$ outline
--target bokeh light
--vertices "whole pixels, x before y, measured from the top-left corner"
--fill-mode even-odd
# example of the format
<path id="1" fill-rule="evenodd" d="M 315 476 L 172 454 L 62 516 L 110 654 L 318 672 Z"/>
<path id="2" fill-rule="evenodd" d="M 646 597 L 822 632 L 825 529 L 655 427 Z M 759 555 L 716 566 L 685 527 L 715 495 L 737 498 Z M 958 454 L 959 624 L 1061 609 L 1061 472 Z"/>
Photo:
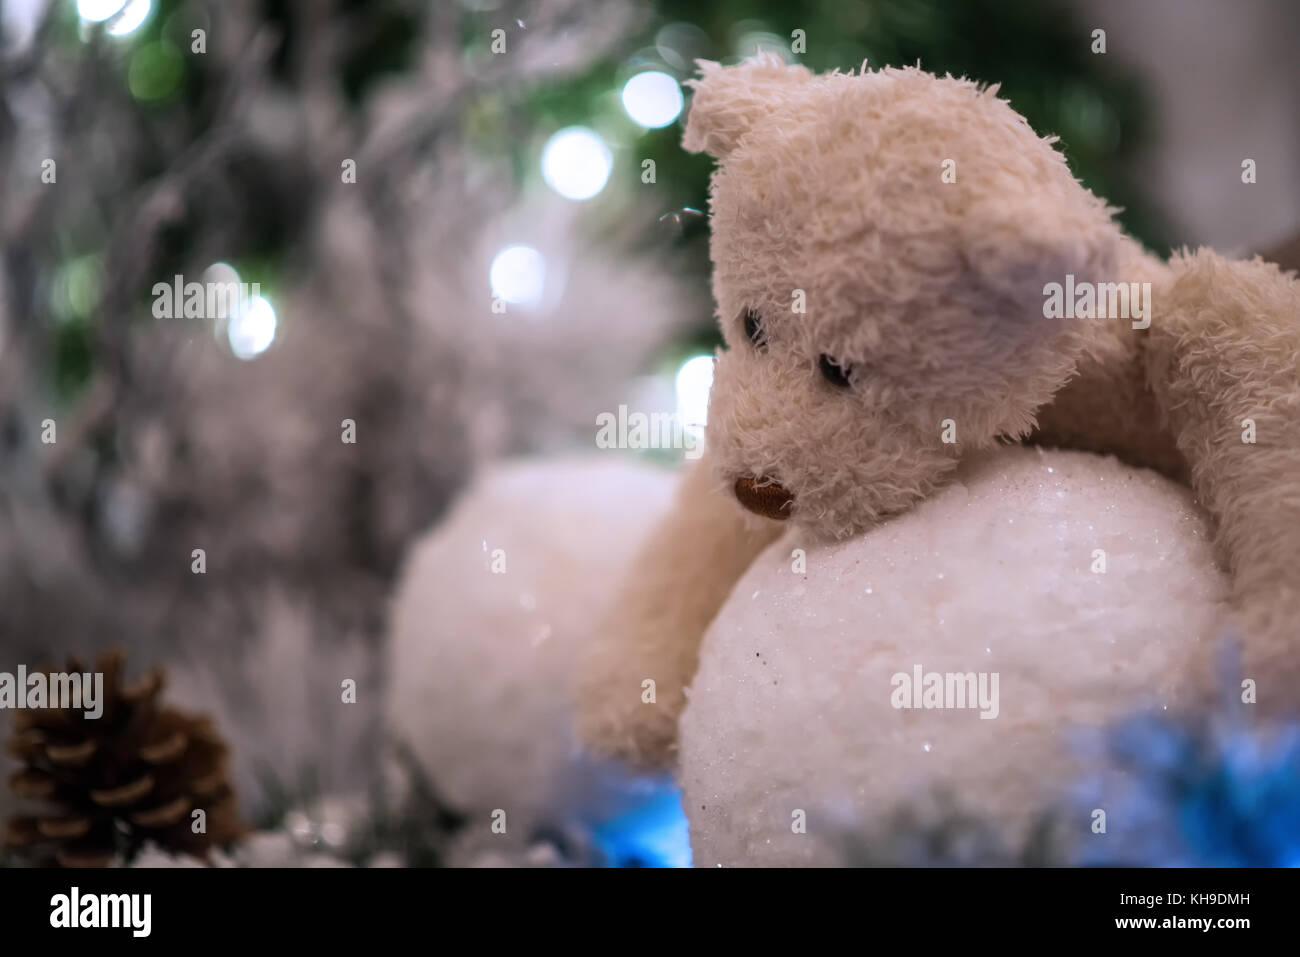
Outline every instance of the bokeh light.
<path id="1" fill-rule="evenodd" d="M 78 15 L 85 21 L 95 23 L 102 22 L 116 15 L 126 4 L 127 0 L 78 0 L 77 5 Z"/>
<path id="2" fill-rule="evenodd" d="M 238 284 L 242 282 L 239 274 L 233 266 L 225 262 L 217 262 L 206 268 L 202 275 L 202 282 L 212 284 Z"/>
<path id="3" fill-rule="evenodd" d="M 540 301 L 545 287 L 546 265 L 541 253 L 528 245 L 513 245 L 500 250 L 490 266 L 489 277 L 493 296 L 499 297 L 509 303 L 528 305 Z"/>
<path id="4" fill-rule="evenodd" d="M 558 132 L 547 142 L 542 155 L 542 174 L 547 184 L 564 198 L 577 201 L 587 200 L 598 194 L 607 183 L 612 167 L 612 154 L 599 135 L 586 127 L 569 127 Z"/>
<path id="5" fill-rule="evenodd" d="M 101 278 L 101 261 L 98 255 L 86 255 L 71 260 L 60 266 L 54 277 L 51 290 L 51 306 L 53 314 L 62 321 L 87 318 L 93 311 L 98 300 Z"/>
<path id="6" fill-rule="evenodd" d="M 789 42 L 776 34 L 760 31 L 744 34 L 736 44 L 736 54 L 741 57 L 752 57 L 762 53 L 774 54 L 787 62 L 794 62 L 795 58 L 791 52 Z"/>
<path id="7" fill-rule="evenodd" d="M 656 35 L 655 46 L 658 56 L 671 67 L 682 72 L 689 73 L 694 72 L 696 60 L 707 56 L 710 49 L 710 40 L 708 34 L 697 25 L 684 22 L 675 22 L 663 26 Z"/>
<path id="8" fill-rule="evenodd" d="M 116 37 L 122 37 L 127 36 L 139 29 L 146 21 L 152 9 L 152 0 L 129 0 L 119 16 L 107 27 L 107 33 Z"/>
<path id="9" fill-rule="evenodd" d="M 176 47 L 164 40 L 143 45 L 132 56 L 128 72 L 128 83 L 131 93 L 137 100 L 150 101 L 165 99 L 179 88 L 184 71 L 184 59 Z"/>
<path id="10" fill-rule="evenodd" d="M 700 355 L 687 360 L 680 368 L 676 376 L 675 385 L 678 418 L 684 427 L 701 428 L 707 424 L 707 415 L 708 403 L 714 375 L 714 358 L 709 355 Z"/>
<path id="11" fill-rule="evenodd" d="M 277 316 L 270 302 L 265 297 L 257 296 L 250 299 L 246 307 L 230 321 L 228 332 L 230 347 L 237 357 L 244 360 L 251 360 L 265 351 L 274 340 L 277 329 Z"/>
<path id="12" fill-rule="evenodd" d="M 648 128 L 661 128 L 675 121 L 682 111 L 684 100 L 680 86 L 675 78 L 661 71 L 646 71 L 635 75 L 627 81 L 622 92 L 622 103 L 630 118 L 640 126 Z"/>

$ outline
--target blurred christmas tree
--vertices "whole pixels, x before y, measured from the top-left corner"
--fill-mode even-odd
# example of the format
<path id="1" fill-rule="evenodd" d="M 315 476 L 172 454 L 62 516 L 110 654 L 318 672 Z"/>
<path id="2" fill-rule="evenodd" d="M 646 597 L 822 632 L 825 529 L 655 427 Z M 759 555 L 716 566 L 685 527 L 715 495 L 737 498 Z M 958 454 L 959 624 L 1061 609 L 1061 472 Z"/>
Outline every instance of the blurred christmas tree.
<path id="1" fill-rule="evenodd" d="M 290 782 L 311 766 L 327 789 L 364 787 L 375 769 L 379 672 L 372 649 L 382 639 L 387 591 L 408 542 L 435 521 L 482 458 L 590 436 L 595 408 L 615 407 L 628 382 L 688 313 L 680 285 L 661 260 L 631 254 L 639 216 L 596 232 L 579 228 L 573 211 L 512 183 L 511 164 L 547 133 L 533 119 L 527 100 L 549 83 L 583 73 L 643 25 L 635 8 L 579 0 L 483 5 L 399 0 L 6 0 L 0 20 L 0 601 L 0 652 L 8 662 L 115 644 L 171 666 L 181 703 L 213 712 L 232 733 L 236 771 L 258 815 L 256 767 L 269 766 Z M 194 280 L 259 283 L 259 296 L 229 316 L 157 318 L 155 285 Z M 531 240 L 548 268 L 544 302 L 530 303 L 518 270 L 499 269 L 517 236 L 540 223 L 546 230 Z M 485 149 L 471 132 L 494 109 L 512 117 L 510 150 Z M 340 706 L 340 679 L 356 680 L 360 706 Z M 509 52 L 491 54 L 493 31 L 501 29 Z"/>

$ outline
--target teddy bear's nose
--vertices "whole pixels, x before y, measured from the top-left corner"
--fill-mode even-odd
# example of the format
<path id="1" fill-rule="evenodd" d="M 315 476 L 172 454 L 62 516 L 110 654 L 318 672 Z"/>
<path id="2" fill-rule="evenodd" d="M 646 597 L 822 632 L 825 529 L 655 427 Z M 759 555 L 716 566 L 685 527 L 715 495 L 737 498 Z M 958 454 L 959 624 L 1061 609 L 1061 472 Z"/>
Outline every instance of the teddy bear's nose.
<path id="1" fill-rule="evenodd" d="M 789 518 L 789 508 L 794 500 L 794 496 L 778 484 L 764 478 L 741 477 L 736 480 L 734 487 L 735 494 L 739 502 L 750 511 L 770 519 L 783 520 Z"/>

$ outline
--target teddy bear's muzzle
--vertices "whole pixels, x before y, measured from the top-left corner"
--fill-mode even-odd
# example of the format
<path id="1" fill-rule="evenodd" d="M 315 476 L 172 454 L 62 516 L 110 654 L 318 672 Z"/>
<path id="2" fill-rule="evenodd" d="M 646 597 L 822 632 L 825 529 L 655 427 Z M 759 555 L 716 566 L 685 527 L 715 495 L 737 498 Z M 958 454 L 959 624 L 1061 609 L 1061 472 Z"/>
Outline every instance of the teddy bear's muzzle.
<path id="1" fill-rule="evenodd" d="M 780 485 L 763 478 L 742 477 L 735 480 L 734 491 L 739 502 L 747 509 L 759 515 L 776 520 L 784 520 L 789 518 L 794 496 Z"/>

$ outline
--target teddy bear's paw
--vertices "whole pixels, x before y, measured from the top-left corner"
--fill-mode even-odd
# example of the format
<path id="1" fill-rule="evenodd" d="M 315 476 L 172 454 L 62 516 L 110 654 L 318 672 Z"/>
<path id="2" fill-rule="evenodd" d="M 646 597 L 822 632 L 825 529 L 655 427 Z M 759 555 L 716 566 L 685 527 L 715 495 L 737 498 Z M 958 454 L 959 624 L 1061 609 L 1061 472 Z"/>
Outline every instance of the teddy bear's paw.
<path id="1" fill-rule="evenodd" d="M 669 770 L 676 764 L 680 707 L 664 701 L 656 694 L 653 684 L 630 682 L 625 679 L 603 680 L 589 673 L 580 687 L 577 714 L 577 732 L 584 749 L 595 758 L 621 762 L 639 770 L 650 771 Z"/>

